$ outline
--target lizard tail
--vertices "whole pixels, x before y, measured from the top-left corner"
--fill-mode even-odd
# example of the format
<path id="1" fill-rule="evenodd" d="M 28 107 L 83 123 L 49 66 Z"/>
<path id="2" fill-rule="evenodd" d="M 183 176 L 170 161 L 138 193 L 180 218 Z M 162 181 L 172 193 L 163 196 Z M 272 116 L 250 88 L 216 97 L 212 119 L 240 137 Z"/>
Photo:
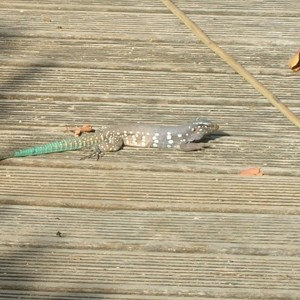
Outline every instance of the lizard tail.
<path id="1" fill-rule="evenodd" d="M 67 151 L 77 150 L 87 146 L 86 139 L 78 138 L 68 138 L 70 139 L 66 139 L 49 143 L 42 145 L 29 148 L 8 152 L 2 155 L 0 155 L 0 160 L 3 160 L 9 158 L 18 157 L 22 157 L 38 155 Z"/>

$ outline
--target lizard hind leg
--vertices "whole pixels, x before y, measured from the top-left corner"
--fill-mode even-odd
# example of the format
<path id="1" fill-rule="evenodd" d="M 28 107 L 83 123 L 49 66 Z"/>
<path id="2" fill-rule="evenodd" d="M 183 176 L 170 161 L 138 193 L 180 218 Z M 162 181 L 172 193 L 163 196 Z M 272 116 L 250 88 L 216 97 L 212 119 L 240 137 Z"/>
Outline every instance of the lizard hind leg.
<path id="1" fill-rule="evenodd" d="M 115 135 L 111 135 L 102 142 L 98 144 L 92 146 L 90 149 L 92 152 L 92 153 L 81 159 L 96 157 L 96 160 L 98 160 L 102 157 L 103 157 L 105 152 L 114 152 L 118 151 L 122 148 L 124 144 L 123 139 L 121 136 Z"/>
<path id="2" fill-rule="evenodd" d="M 100 149 L 99 145 L 96 145 L 88 149 L 91 153 L 87 155 L 86 155 L 83 157 L 79 159 L 82 160 L 93 158 L 95 157 L 97 161 L 98 160 L 102 157 L 104 156 L 104 152 Z"/>

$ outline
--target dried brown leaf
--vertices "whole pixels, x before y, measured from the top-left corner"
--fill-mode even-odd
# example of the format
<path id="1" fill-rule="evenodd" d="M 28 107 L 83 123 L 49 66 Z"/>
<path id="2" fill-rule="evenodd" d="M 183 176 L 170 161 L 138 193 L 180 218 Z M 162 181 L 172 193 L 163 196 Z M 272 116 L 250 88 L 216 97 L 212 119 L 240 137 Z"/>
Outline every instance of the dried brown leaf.
<path id="1" fill-rule="evenodd" d="M 93 125 L 87 124 L 86 124 L 81 127 L 67 127 L 66 126 L 65 131 L 69 131 L 74 132 L 75 136 L 80 136 L 82 133 L 87 132 L 93 132 L 95 131 L 92 126 Z"/>
<path id="2" fill-rule="evenodd" d="M 289 59 L 288 64 L 289 68 L 293 70 L 295 72 L 299 71 L 300 69 L 300 48 L 297 53 L 292 57 Z"/>
<path id="3" fill-rule="evenodd" d="M 259 167 L 254 167 L 246 169 L 245 169 L 241 171 L 240 171 L 239 175 L 242 176 L 262 176 L 263 174 L 263 173 Z"/>

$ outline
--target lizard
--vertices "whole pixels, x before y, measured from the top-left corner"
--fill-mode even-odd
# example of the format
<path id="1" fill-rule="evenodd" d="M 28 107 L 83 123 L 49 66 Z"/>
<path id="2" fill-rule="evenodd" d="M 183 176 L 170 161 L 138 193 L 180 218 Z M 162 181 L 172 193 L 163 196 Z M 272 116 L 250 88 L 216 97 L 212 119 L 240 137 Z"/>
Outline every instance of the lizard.
<path id="1" fill-rule="evenodd" d="M 134 123 L 107 127 L 97 132 L 78 137 L 72 137 L 29 148 L 7 152 L 0 156 L 0 160 L 11 158 L 32 156 L 60 152 L 78 150 L 88 148 L 94 150 L 91 156 L 95 155 L 97 159 L 106 152 L 112 152 L 119 151 L 124 146 L 150 148 L 157 148 L 176 149 L 184 151 L 193 151 L 203 149 L 207 145 L 198 142 L 205 136 L 209 135 L 218 130 L 219 126 L 208 120 L 199 118 L 195 120 L 182 125 L 172 126 L 138 123 Z"/>

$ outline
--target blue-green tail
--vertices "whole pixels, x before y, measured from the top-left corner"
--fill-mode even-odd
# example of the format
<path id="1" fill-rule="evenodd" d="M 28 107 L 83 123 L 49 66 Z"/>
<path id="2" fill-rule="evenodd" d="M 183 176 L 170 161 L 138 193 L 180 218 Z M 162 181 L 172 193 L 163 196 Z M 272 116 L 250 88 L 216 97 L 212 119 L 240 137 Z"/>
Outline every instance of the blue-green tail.
<path id="1" fill-rule="evenodd" d="M 90 134 L 82 137 L 73 137 L 59 141 L 57 141 L 38 146 L 33 147 L 14 151 L 8 152 L 0 156 L 0 161 L 8 158 L 19 157 L 33 156 L 38 155 L 53 153 L 68 151 L 77 150 L 97 144 L 98 139 L 91 136 L 94 134 Z"/>

